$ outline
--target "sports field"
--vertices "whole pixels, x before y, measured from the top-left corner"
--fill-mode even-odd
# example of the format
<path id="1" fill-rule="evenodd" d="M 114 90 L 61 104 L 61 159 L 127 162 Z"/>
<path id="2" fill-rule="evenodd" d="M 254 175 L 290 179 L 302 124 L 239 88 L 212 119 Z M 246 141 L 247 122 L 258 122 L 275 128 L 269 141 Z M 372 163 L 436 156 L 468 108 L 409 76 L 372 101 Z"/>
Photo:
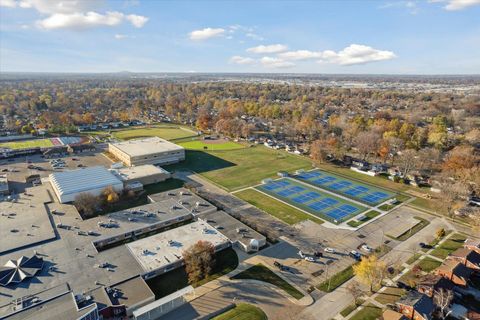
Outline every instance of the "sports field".
<path id="1" fill-rule="evenodd" d="M 172 140 L 184 138 L 189 137 L 196 136 L 195 132 L 176 126 L 162 126 L 160 127 L 153 127 L 133 129 L 122 130 L 114 131 L 112 134 L 115 138 L 125 140 L 133 139 L 137 138 L 157 136 L 164 139 L 168 140 Z"/>
<path id="2" fill-rule="evenodd" d="M 268 194 L 280 200 L 284 201 L 325 220 L 338 224 L 365 211 L 367 208 L 346 200 L 320 191 L 289 178 L 283 178 L 268 182 L 257 187 L 258 190 Z"/>
<path id="3" fill-rule="evenodd" d="M 5 148 L 18 149 L 22 149 L 40 147 L 50 147 L 54 146 L 53 142 L 49 139 L 34 139 L 36 140 L 31 140 L 17 141 L 2 143 L 1 142 L 0 147 Z"/>
<path id="4" fill-rule="evenodd" d="M 318 187 L 323 188 L 369 205 L 376 205 L 394 197 L 395 194 L 380 188 L 375 187 L 338 176 L 334 174 L 319 170 L 314 170 L 312 171 L 299 173 L 294 176 L 297 179 Z"/>
<path id="5" fill-rule="evenodd" d="M 165 167 L 168 171 L 183 170 L 190 170 L 200 174 L 215 183 L 230 191 L 236 190 L 258 184 L 263 179 L 276 177 L 278 171 L 294 171 L 298 169 L 302 169 L 311 168 L 311 163 L 307 158 L 289 154 L 283 151 L 269 149 L 263 146 L 256 146 L 239 149 L 220 151 L 204 151 L 186 150 L 186 161 Z"/>
<path id="6" fill-rule="evenodd" d="M 230 141 L 222 141 L 218 143 L 199 140 L 195 140 L 193 141 L 182 142 L 178 143 L 178 144 L 182 146 L 186 149 L 193 150 L 208 150 L 212 151 L 227 150 L 232 150 L 245 148 L 245 146 L 241 145 L 241 144 Z"/>

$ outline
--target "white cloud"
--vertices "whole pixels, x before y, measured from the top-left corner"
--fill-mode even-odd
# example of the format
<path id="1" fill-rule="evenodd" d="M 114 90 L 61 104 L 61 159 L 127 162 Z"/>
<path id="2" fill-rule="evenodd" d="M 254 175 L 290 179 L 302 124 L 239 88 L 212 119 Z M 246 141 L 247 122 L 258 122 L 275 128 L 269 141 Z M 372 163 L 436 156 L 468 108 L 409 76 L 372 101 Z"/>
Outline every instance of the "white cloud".
<path id="1" fill-rule="evenodd" d="M 149 19 L 143 16 L 132 14 L 127 15 L 121 12 L 115 11 L 100 13 L 96 10 L 101 8 L 105 2 L 104 0 L 7 0 L 0 0 L 4 4 L 16 6 L 25 9 L 33 9 L 39 12 L 43 16 L 47 16 L 35 22 L 37 27 L 48 30 L 65 28 L 79 30 L 104 26 L 116 26 L 124 22 L 128 22 L 137 28 L 142 28 Z"/>
<path id="2" fill-rule="evenodd" d="M 318 52 L 306 50 L 298 50 L 296 51 L 291 51 L 285 52 L 278 54 L 278 57 L 285 60 L 305 60 L 322 58 L 323 57 L 323 53 L 322 52 Z"/>
<path id="3" fill-rule="evenodd" d="M 391 51 L 378 50 L 368 46 L 355 44 L 350 45 L 337 53 L 331 50 L 327 50 L 322 52 L 322 59 L 318 62 L 325 62 L 334 63 L 342 65 L 349 65 L 362 64 L 379 61 L 390 60 L 397 56 Z"/>
<path id="4" fill-rule="evenodd" d="M 133 26 L 137 28 L 141 28 L 146 24 L 149 19 L 148 17 L 132 14 L 128 15 L 127 14 L 126 18 Z"/>
<path id="5" fill-rule="evenodd" d="M 261 64 L 266 67 L 269 68 L 287 68 L 295 66 L 295 64 L 289 61 L 286 61 L 279 58 L 265 56 L 260 59 Z"/>
<path id="6" fill-rule="evenodd" d="M 447 4 L 444 8 L 449 11 L 456 11 L 465 9 L 472 6 L 479 5 L 480 5 L 480 0 L 449 0 Z"/>
<path id="7" fill-rule="evenodd" d="M 195 30 L 190 33 L 190 39 L 196 41 L 201 40 L 205 40 L 210 38 L 217 37 L 224 35 L 225 31 L 225 29 L 221 28 L 206 28 L 199 30 Z"/>
<path id="8" fill-rule="evenodd" d="M 125 16 L 119 12 L 108 12 L 105 14 L 101 14 L 94 12 L 89 12 L 85 13 L 80 13 L 64 14 L 60 13 L 54 14 L 45 19 L 37 21 L 37 26 L 43 29 L 51 30 L 56 29 L 78 29 L 76 30 L 86 29 L 94 27 L 107 26 L 117 26 L 124 20 Z"/>
<path id="9" fill-rule="evenodd" d="M 0 0 L 0 7 L 15 8 L 17 6 L 17 2 L 14 0 Z"/>
<path id="10" fill-rule="evenodd" d="M 68 1 L 64 0 L 20 0 L 18 2 L 20 7 L 25 8 L 34 8 L 39 12 L 45 14 L 58 14 L 56 13 L 70 14 L 82 12 L 86 12 L 96 10 L 102 7 L 105 1 L 72 0 Z"/>
<path id="11" fill-rule="evenodd" d="M 245 51 L 252 53 L 261 54 L 266 54 L 277 53 L 282 52 L 287 50 L 289 48 L 285 45 L 279 44 L 275 44 L 271 45 L 262 45 L 255 47 L 249 48 Z"/>
<path id="12" fill-rule="evenodd" d="M 392 2 L 388 2 L 384 4 L 379 7 L 381 9 L 400 8 L 404 8 L 408 10 L 410 14 L 414 15 L 418 13 L 419 9 L 416 2 L 414 1 L 396 1 Z"/>
<path id="13" fill-rule="evenodd" d="M 249 32 L 245 34 L 245 36 L 254 40 L 258 40 L 261 41 L 265 39 L 261 36 L 253 32 Z"/>
<path id="14" fill-rule="evenodd" d="M 114 37 L 115 39 L 120 40 L 127 38 L 128 36 L 124 34 L 115 34 Z"/>
<path id="15" fill-rule="evenodd" d="M 248 57 L 237 56 L 233 56 L 232 58 L 231 56 L 230 63 L 245 65 L 252 64 L 256 63 L 254 62 L 256 61 L 252 58 Z"/>

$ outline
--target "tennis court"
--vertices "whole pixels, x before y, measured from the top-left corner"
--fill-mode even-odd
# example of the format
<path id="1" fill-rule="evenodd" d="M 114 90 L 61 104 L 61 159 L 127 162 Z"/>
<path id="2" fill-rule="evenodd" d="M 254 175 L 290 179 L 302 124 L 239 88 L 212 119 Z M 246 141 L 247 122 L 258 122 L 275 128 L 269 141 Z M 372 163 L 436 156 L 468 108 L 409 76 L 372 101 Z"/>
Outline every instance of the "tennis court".
<path id="1" fill-rule="evenodd" d="M 323 188 L 328 190 L 364 203 L 373 206 L 381 203 L 389 199 L 393 198 L 395 194 L 386 190 L 364 184 L 341 177 L 334 174 L 325 172 L 320 170 L 316 170 L 312 171 L 299 173 L 294 176 L 297 179 L 308 183 L 318 187 Z"/>
<path id="2" fill-rule="evenodd" d="M 350 201 L 333 196 L 299 183 L 293 179 L 285 178 L 267 182 L 255 188 L 270 195 L 278 199 L 286 202 L 298 208 L 308 212 L 322 219 L 338 224 L 366 210 L 365 207 L 352 203 Z"/>

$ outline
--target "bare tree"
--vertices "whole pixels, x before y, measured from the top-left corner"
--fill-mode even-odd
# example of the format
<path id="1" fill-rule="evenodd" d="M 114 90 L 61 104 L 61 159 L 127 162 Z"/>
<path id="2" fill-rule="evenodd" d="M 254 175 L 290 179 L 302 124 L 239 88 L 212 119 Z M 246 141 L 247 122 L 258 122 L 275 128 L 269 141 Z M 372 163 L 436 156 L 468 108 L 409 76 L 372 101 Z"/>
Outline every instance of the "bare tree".
<path id="1" fill-rule="evenodd" d="M 359 298 L 361 298 L 364 294 L 364 293 L 359 283 L 355 281 L 351 282 L 346 288 L 348 291 L 352 296 L 354 300 L 355 305 L 358 305 Z"/>
<path id="2" fill-rule="evenodd" d="M 183 256 L 185 263 L 186 271 L 188 275 L 189 283 L 195 283 L 203 279 L 208 276 L 211 272 L 215 263 L 214 256 L 214 252 L 215 252 L 213 244 L 207 241 L 201 241 L 201 240 L 191 246 L 183 252 Z"/>
<path id="3" fill-rule="evenodd" d="M 453 291 L 442 288 L 434 291 L 433 298 L 434 303 L 440 310 L 441 314 L 441 318 L 444 319 L 445 318 L 448 311 L 450 305 L 453 299 Z"/>
<path id="4" fill-rule="evenodd" d="M 417 151 L 413 149 L 408 149 L 403 151 L 398 159 L 399 163 L 400 169 L 404 178 L 413 170 L 415 169 L 416 161 Z"/>
<path id="5" fill-rule="evenodd" d="M 380 135 L 374 132 L 361 132 L 356 136 L 355 141 L 355 145 L 363 159 L 364 161 L 368 156 L 369 154 L 374 152 L 376 151 L 379 144 L 380 139 Z"/>
<path id="6" fill-rule="evenodd" d="M 98 197 L 95 196 L 90 193 L 80 193 L 75 197 L 74 204 L 77 209 L 82 215 L 84 218 L 88 218 L 93 216 L 95 213 L 99 205 L 99 201 Z"/>

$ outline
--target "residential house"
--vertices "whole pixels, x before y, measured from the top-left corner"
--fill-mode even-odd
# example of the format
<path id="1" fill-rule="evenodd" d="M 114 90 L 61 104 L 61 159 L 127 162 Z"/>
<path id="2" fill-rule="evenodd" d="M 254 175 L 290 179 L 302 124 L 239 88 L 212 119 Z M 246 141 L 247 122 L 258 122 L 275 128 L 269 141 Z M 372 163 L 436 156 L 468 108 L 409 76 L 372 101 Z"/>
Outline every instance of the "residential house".
<path id="1" fill-rule="evenodd" d="M 433 302 L 431 298 L 417 291 L 409 291 L 408 294 L 400 298 L 396 303 L 399 312 L 401 313 L 409 319 L 416 320 L 429 320 L 432 318 L 432 314 L 435 308 Z"/>
<path id="2" fill-rule="evenodd" d="M 460 248 L 450 254 L 447 258 L 448 259 L 457 261 L 461 263 L 467 267 L 474 270 L 480 270 L 480 253 L 477 252 L 466 248 Z"/>
<path id="3" fill-rule="evenodd" d="M 434 274 L 428 274 L 419 279 L 416 287 L 419 292 L 424 294 L 431 298 L 433 298 L 434 293 L 443 289 L 448 290 L 452 290 L 454 286 L 452 282 L 446 278 L 440 275 Z"/>
<path id="4" fill-rule="evenodd" d="M 475 252 L 480 253 L 480 239 L 475 239 L 471 238 L 473 239 L 468 239 L 465 241 L 464 248 L 475 251 Z"/>
<path id="5" fill-rule="evenodd" d="M 458 261 L 447 259 L 435 270 L 435 274 L 440 275 L 446 278 L 451 281 L 456 285 L 466 287 L 471 274 L 472 270 L 468 268 L 463 264 Z"/>

